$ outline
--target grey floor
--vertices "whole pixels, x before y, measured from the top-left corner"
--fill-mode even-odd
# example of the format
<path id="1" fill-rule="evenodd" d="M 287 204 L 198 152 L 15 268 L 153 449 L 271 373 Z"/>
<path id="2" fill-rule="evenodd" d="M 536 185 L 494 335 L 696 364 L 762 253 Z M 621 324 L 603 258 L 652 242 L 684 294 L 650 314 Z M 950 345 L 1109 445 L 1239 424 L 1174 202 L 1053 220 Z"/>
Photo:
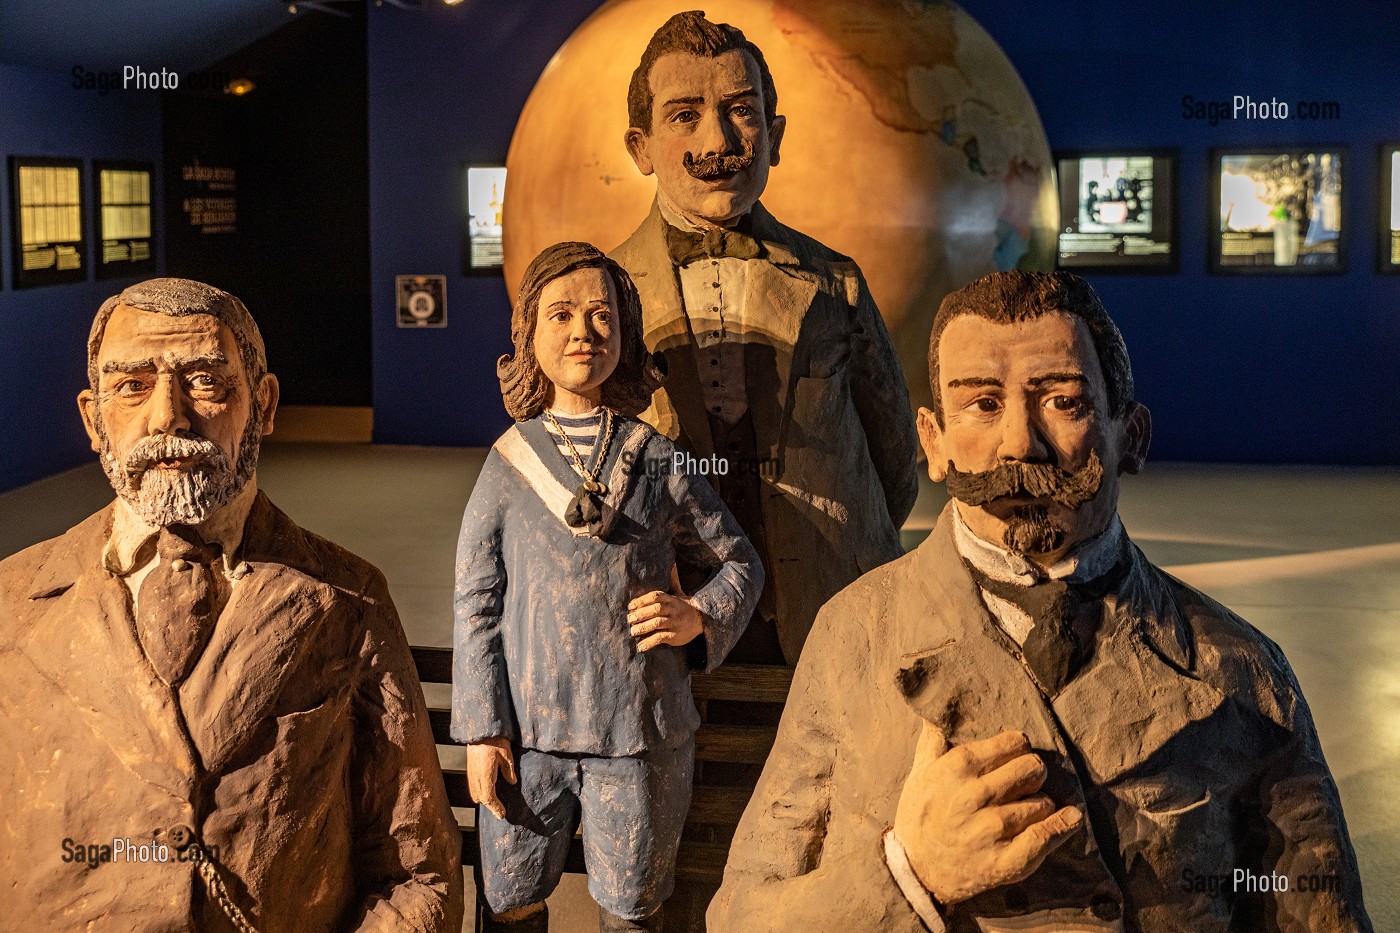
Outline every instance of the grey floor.
<path id="1" fill-rule="evenodd" d="M 1236 467 L 1157 464 L 1126 482 L 1120 510 L 1129 532 L 1150 558 L 1239 612 L 1283 647 L 1305 691 L 1341 793 L 1365 880 L 1367 902 L 1376 930 L 1400 930 L 1400 470 Z M 268 446 L 260 470 L 259 483 L 296 521 L 370 559 L 387 574 L 410 641 L 423 645 L 450 644 L 452 567 L 457 527 L 481 461 L 481 450 L 310 444 Z M 0 495 L 0 557 L 60 532 L 112 498 L 105 479 L 95 464 Z M 596 912 L 578 876 L 570 876 L 551 902 L 556 932 L 597 930 Z M 910 547 L 928 531 L 944 501 L 940 488 L 927 483 L 904 534 Z"/>

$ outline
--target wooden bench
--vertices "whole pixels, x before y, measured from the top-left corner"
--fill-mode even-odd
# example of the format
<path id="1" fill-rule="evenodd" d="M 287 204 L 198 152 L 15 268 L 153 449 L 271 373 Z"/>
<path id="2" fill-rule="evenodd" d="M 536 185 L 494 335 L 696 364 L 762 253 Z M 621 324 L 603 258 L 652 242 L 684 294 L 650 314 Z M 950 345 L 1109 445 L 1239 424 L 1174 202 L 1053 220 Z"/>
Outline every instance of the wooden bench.
<path id="1" fill-rule="evenodd" d="M 737 824 L 752 793 L 754 779 L 766 760 L 776 737 L 776 721 L 791 685 L 792 669 L 785 666 L 751 665 L 723 665 L 711 674 L 692 676 L 692 691 L 703 721 L 696 735 L 696 769 L 692 800 L 677 862 L 677 877 L 708 886 L 718 886 Z M 414 647 L 412 653 L 423 684 L 450 684 L 452 675 L 451 649 Z M 443 772 L 452 807 L 474 808 L 464 770 L 445 766 Z M 429 719 L 436 744 L 455 745 L 450 735 L 450 708 L 429 702 Z M 462 821 L 462 864 L 474 867 L 479 860 L 475 821 Z M 585 873 L 581 840 L 576 836 L 571 846 L 565 871 Z M 710 704 L 728 704 L 724 723 L 708 723 Z M 668 915 L 668 928 L 682 929 L 680 924 L 673 926 Z"/>

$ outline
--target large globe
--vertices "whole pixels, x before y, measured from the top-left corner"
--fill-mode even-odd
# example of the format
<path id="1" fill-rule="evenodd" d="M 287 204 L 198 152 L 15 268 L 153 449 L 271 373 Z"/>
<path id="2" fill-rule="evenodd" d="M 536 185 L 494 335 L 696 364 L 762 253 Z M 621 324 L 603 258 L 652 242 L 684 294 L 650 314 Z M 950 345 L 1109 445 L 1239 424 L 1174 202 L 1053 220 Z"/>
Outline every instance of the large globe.
<path id="1" fill-rule="evenodd" d="M 513 294 L 528 261 L 542 248 L 560 240 L 587 240 L 609 251 L 624 240 L 646 216 L 655 192 L 654 178 L 640 176 L 625 149 L 627 83 L 652 33 L 673 13 L 702 6 L 710 20 L 734 24 L 762 49 L 774 76 L 780 112 L 788 118 L 780 165 L 773 169 L 763 201 L 779 220 L 856 259 L 896 343 L 916 405 L 929 399 L 926 351 L 932 317 L 945 293 L 998 268 L 1051 269 L 1059 213 L 1049 146 L 1030 95 L 1003 51 L 969 15 L 952 3 L 903 0 L 611 0 L 582 24 L 548 64 L 527 102 L 510 146 L 504 209 L 505 275 Z"/>

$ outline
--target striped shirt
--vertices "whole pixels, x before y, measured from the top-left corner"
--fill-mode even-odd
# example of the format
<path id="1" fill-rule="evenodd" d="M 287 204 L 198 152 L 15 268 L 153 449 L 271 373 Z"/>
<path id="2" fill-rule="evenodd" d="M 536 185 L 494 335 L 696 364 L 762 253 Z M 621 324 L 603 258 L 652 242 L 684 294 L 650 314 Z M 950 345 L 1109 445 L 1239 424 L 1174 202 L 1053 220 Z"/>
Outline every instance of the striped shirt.
<path id="1" fill-rule="evenodd" d="M 587 468 L 601 428 L 603 410 L 599 407 L 588 413 L 580 415 L 567 415 L 551 409 L 550 414 L 567 435 Z M 547 417 L 543 424 L 564 459 L 572 465 L 574 461 L 568 445 Z"/>

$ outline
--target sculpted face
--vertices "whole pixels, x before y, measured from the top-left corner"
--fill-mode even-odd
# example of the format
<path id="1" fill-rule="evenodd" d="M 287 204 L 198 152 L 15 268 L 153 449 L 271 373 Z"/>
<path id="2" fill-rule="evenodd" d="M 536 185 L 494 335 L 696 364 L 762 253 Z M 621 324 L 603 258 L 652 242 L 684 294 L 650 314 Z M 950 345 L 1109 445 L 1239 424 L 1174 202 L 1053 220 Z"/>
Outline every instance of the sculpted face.
<path id="1" fill-rule="evenodd" d="M 657 58 L 648 77 L 653 97 L 651 132 L 634 126 L 625 134 L 627 147 L 643 176 L 656 173 L 659 193 L 674 211 L 700 227 L 729 226 L 751 208 L 765 188 L 770 166 L 777 164 L 785 120 L 780 116 L 766 122 L 759 67 L 748 52 L 733 50 L 712 58 L 676 51 Z"/>
<path id="2" fill-rule="evenodd" d="M 120 304 L 109 319 L 97 354 L 98 391 L 84 390 L 78 399 L 87 431 L 116 492 L 145 520 L 154 525 L 197 524 L 239 494 L 254 472 L 261 435 L 270 433 L 277 399 L 276 379 L 268 374 L 257 388 L 261 419 L 252 423 L 253 395 L 232 331 L 211 315 L 168 316 Z"/>
<path id="3" fill-rule="evenodd" d="M 920 409 L 919 428 L 934 480 L 947 480 L 963 519 L 976 535 L 1047 564 L 1059 559 L 1077 544 L 1105 530 L 1116 508 L 1120 472 L 1136 472 L 1145 456 L 1151 425 L 1145 408 L 1134 403 L 1122 419 L 1111 417 L 1105 381 L 1087 326 L 1073 315 L 1053 311 L 1030 321 L 1006 324 L 966 314 L 950 320 L 939 341 L 940 393 L 945 424 L 940 430 L 930 410 Z"/>
<path id="4" fill-rule="evenodd" d="M 611 280 L 602 268 L 582 268 L 549 281 L 541 290 L 533 340 L 535 354 L 541 370 L 554 386 L 549 404 L 565 411 L 586 412 L 601 403 L 603 385 L 617 367 L 621 351 L 621 333 L 618 327 L 616 299 Z"/>

